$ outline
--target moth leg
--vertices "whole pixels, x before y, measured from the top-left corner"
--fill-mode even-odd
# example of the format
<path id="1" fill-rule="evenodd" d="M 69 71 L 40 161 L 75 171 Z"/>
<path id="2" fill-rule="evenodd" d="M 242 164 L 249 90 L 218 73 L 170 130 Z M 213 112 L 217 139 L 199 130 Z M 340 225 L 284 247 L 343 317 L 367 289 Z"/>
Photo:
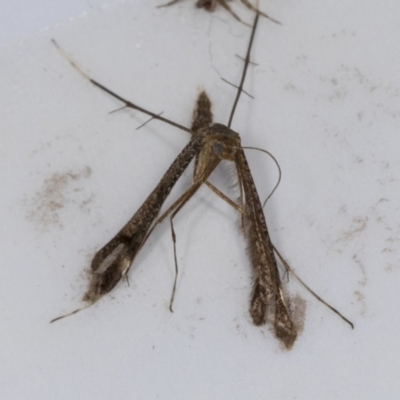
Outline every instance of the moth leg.
<path id="1" fill-rule="evenodd" d="M 148 234 L 149 236 L 155 227 L 155 226 L 162 222 L 172 211 L 173 213 L 170 219 L 170 224 L 172 240 L 173 242 L 174 256 L 175 274 L 173 286 L 170 299 L 169 310 L 173 313 L 173 302 L 176 290 L 177 281 L 179 269 L 178 266 L 176 246 L 176 236 L 173 224 L 173 218 L 181 208 L 189 199 L 192 196 L 190 194 L 189 198 L 185 196 L 187 192 L 182 195 L 182 196 L 178 201 L 174 203 L 174 205 L 167 210 L 156 222 Z"/>
<path id="2" fill-rule="evenodd" d="M 241 206 L 237 204 L 213 185 L 211 183 L 207 181 L 206 184 L 214 193 L 231 206 L 244 216 L 245 215 L 245 211 L 244 210 Z"/>
<path id="3" fill-rule="evenodd" d="M 175 294 L 178 274 L 178 265 L 176 253 L 176 236 L 175 231 L 173 225 L 173 219 L 183 206 L 193 195 L 196 192 L 200 185 L 198 184 L 193 184 L 176 202 L 165 212 L 158 219 L 151 228 L 146 236 L 143 241 L 143 243 L 145 242 L 157 225 L 161 223 L 166 217 L 172 213 L 170 218 L 171 232 L 173 243 L 174 249 L 175 275 L 173 287 L 170 302 L 169 308 L 172 313 L 173 311 L 172 307 Z"/>
<path id="4" fill-rule="evenodd" d="M 169 309 L 172 313 L 174 308 L 172 308 L 175 295 L 178 275 L 178 267 L 176 247 L 176 236 L 173 224 L 173 219 L 182 208 L 190 199 L 193 195 L 197 188 L 197 186 L 193 191 L 189 192 L 190 189 L 182 195 L 180 199 L 176 202 L 177 206 L 175 210 L 170 217 L 171 234 L 173 242 L 174 249 L 175 271 L 175 276 L 173 288 L 171 296 Z M 164 215 L 161 217 L 164 218 Z"/>
<path id="5" fill-rule="evenodd" d="M 169 308 L 172 313 L 173 311 L 173 303 L 175 295 L 178 276 L 178 267 L 176 247 L 176 236 L 173 224 L 173 219 L 182 208 L 190 199 L 198 189 L 201 184 L 195 183 L 184 193 L 182 195 L 157 221 L 155 225 L 161 223 L 166 217 L 172 213 L 170 217 L 171 234 L 173 243 L 174 251 L 175 275 L 173 287 L 171 295 Z"/>
<path id="6" fill-rule="evenodd" d="M 160 223 L 171 213 L 170 220 L 171 234 L 173 243 L 174 251 L 175 275 L 169 308 L 172 313 L 173 311 L 173 303 L 175 295 L 178 275 L 179 270 L 178 266 L 176 246 L 176 235 L 173 223 L 173 220 L 176 215 L 197 190 L 202 182 L 197 181 L 162 215 L 155 224 L 156 225 Z M 197 132 L 201 129 L 207 128 L 213 123 L 213 115 L 211 109 L 211 102 L 205 91 L 203 91 L 199 94 L 193 114 L 193 117 L 191 129 L 193 132 Z M 198 163 L 198 153 L 195 158 L 194 178 L 196 181 L 196 174 Z M 205 183 L 212 186 L 209 182 Z M 149 233 L 155 228 L 153 227 Z M 200 1 L 197 4 L 199 7 Z"/>
<path id="7" fill-rule="evenodd" d="M 177 259 L 176 242 L 176 236 L 173 224 L 173 216 L 171 216 L 170 221 L 171 232 L 173 244 L 174 253 L 175 273 L 174 282 L 171 294 L 170 303 L 169 308 L 170 312 L 173 312 L 173 302 L 175 295 L 177 282 L 178 274 L 178 263 Z"/>
<path id="8" fill-rule="evenodd" d="M 281 262 L 284 267 L 287 274 L 291 273 L 305 289 L 313 296 L 333 312 L 335 313 L 342 319 L 351 326 L 352 329 L 354 329 L 354 324 L 349 320 L 335 308 L 323 299 L 304 282 L 290 266 L 277 249 L 272 243 L 274 250 Z"/>

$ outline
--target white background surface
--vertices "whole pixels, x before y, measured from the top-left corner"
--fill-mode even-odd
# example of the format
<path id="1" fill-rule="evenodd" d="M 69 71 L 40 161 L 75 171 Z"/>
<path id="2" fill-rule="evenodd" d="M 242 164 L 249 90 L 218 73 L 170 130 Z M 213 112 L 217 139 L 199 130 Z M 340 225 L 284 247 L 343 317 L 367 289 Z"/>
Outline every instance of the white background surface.
<path id="1" fill-rule="evenodd" d="M 219 8 L 213 15 L 194 8 L 191 0 L 169 8 L 155 9 L 159 1 L 89 2 L 71 1 L 64 10 L 56 2 L 2 2 L 0 74 L 1 100 L 1 230 L 2 278 L 0 282 L 2 337 L 0 344 L 0 398 L 5 399 L 343 399 L 394 399 L 398 397 L 399 345 L 399 174 L 400 59 L 399 36 L 400 7 L 396 1 L 295 1 L 263 2 L 261 7 L 283 23 L 282 27 L 261 19 L 252 58 L 259 65 L 250 67 L 245 87 L 256 99 L 242 97 L 232 128 L 241 133 L 243 145 L 265 147 L 277 157 L 283 170 L 283 181 L 265 211 L 273 241 L 306 282 L 356 324 L 353 331 L 291 280 L 285 287 L 292 296 L 299 295 L 307 302 L 304 327 L 291 352 L 284 352 L 267 327 L 253 327 L 247 311 L 251 285 L 251 273 L 236 213 L 204 187 L 176 218 L 180 271 L 174 314 L 167 311 L 174 268 L 169 226 L 164 223 L 151 237 L 131 268 L 130 287 L 124 282 L 90 309 L 50 326 L 49 320 L 78 306 L 87 282 L 85 272 L 95 251 L 107 242 L 139 207 L 189 138 L 185 134 L 155 121 L 138 131 L 134 129 L 148 118 L 131 111 L 108 114 L 121 105 L 86 81 L 65 60 L 49 41 L 54 37 L 93 78 L 141 105 L 189 127 L 198 89 L 205 88 L 213 102 L 215 121 L 226 123 L 235 93 L 220 77 L 238 83 L 243 63 L 234 54 L 245 55 L 250 30 Z M 265 198 L 276 182 L 276 167 L 261 153 L 247 153 L 261 197 Z M 228 194 L 224 168 L 213 179 Z M 172 197 L 190 185 L 190 167 Z M 236 1 L 235 10 L 249 23 L 253 16 Z"/>

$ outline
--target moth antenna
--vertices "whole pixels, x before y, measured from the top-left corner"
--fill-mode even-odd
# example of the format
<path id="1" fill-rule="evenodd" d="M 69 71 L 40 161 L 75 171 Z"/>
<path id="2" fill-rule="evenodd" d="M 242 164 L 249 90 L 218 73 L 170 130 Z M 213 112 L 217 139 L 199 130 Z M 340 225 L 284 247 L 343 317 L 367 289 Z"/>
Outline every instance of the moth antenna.
<path id="1" fill-rule="evenodd" d="M 270 156 L 270 157 L 275 163 L 278 169 L 278 173 L 279 175 L 278 180 L 275 186 L 271 192 L 267 197 L 263 203 L 263 207 L 264 209 L 265 205 L 270 198 L 271 198 L 273 194 L 280 184 L 282 176 L 282 173 L 281 168 L 276 158 L 271 153 L 266 150 L 260 148 L 252 147 L 241 147 L 244 149 L 257 150 L 265 153 Z"/>

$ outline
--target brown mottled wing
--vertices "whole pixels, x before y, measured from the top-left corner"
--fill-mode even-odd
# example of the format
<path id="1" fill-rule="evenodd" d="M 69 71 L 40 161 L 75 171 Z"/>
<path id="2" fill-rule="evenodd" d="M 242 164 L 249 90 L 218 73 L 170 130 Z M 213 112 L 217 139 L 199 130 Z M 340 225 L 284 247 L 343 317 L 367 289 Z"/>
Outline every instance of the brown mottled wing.
<path id="1" fill-rule="evenodd" d="M 84 297 L 85 301 L 94 302 L 113 289 L 133 262 L 135 257 L 147 238 L 147 234 L 172 188 L 191 161 L 197 154 L 200 150 L 202 143 L 203 135 L 199 134 L 193 136 L 191 140 L 174 161 L 156 187 L 148 197 L 144 203 L 129 221 L 118 233 L 114 238 L 95 254 L 91 264 L 92 276 L 89 288 Z"/>
<path id="2" fill-rule="evenodd" d="M 245 234 L 248 241 L 250 258 L 256 275 L 250 309 L 250 313 L 255 325 L 261 325 L 266 323 L 268 308 L 275 303 L 275 317 L 274 328 L 276 337 L 282 341 L 287 348 L 291 348 L 296 338 L 297 334 L 284 300 L 278 268 L 271 241 L 269 235 L 262 207 L 243 149 L 238 149 L 236 156 L 236 163 L 241 184 L 242 184 L 245 198 L 245 209 L 246 213 L 245 224 Z"/>

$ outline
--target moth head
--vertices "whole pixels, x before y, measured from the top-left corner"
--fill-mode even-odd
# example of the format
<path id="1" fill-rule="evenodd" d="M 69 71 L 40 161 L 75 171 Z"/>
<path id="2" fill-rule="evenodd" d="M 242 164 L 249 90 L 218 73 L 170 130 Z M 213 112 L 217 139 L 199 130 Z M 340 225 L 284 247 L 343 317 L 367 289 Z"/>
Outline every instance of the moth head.
<path id="1" fill-rule="evenodd" d="M 214 154 L 222 160 L 227 160 L 234 161 L 234 157 L 237 149 L 235 145 L 231 145 L 233 144 L 229 142 L 231 141 L 224 142 L 226 141 L 221 141 L 217 139 L 213 141 L 212 146 L 212 150 Z"/>

